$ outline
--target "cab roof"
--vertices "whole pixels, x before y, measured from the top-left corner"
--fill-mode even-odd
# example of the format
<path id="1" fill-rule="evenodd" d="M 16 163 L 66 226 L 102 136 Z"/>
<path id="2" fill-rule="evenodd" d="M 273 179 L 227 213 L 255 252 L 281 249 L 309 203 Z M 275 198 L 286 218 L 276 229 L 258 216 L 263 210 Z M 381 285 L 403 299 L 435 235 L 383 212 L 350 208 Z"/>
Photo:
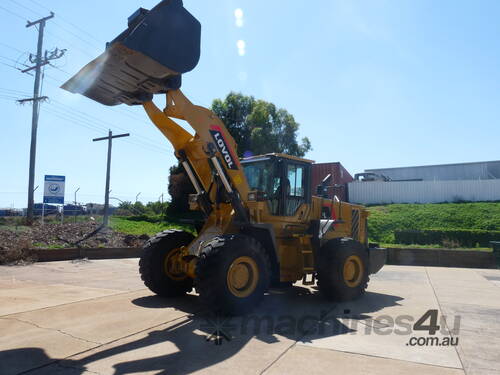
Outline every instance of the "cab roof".
<path id="1" fill-rule="evenodd" d="M 261 155 L 257 155 L 241 159 L 241 162 L 249 162 L 253 161 L 257 159 L 261 159 L 265 158 L 276 157 L 293 160 L 311 164 L 315 162 L 312 160 L 299 157 L 285 154 L 277 153 L 268 153 Z"/>

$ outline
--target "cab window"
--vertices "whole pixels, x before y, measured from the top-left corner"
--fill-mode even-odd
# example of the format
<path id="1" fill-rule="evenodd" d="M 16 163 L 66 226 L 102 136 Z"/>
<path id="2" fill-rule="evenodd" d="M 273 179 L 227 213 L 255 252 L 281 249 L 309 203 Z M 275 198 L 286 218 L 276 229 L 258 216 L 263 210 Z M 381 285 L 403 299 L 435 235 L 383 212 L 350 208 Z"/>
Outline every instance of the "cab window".
<path id="1" fill-rule="evenodd" d="M 304 190 L 303 181 L 304 171 L 304 167 L 298 165 L 292 164 L 288 166 L 288 171 L 287 176 L 290 183 L 290 189 L 289 196 L 294 197 L 304 197 Z"/>
<path id="2" fill-rule="evenodd" d="M 306 167 L 302 164 L 288 163 L 286 172 L 285 183 L 287 186 L 285 197 L 284 196 L 283 212 L 285 216 L 293 216 L 301 205 L 305 202 L 307 182 Z"/>

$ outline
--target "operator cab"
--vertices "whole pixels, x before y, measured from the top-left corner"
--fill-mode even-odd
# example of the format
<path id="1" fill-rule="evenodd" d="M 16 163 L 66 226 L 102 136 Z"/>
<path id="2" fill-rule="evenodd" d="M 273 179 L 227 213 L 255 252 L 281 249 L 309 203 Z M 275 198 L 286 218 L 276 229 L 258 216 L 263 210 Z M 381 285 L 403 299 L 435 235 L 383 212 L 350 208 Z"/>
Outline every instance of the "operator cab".
<path id="1" fill-rule="evenodd" d="M 277 216 L 294 216 L 299 207 L 304 203 L 311 203 L 311 166 L 313 161 L 283 154 L 266 154 L 262 155 L 241 159 L 245 174 L 251 193 L 256 195 L 256 200 L 264 200 L 268 202 L 270 213 Z"/>

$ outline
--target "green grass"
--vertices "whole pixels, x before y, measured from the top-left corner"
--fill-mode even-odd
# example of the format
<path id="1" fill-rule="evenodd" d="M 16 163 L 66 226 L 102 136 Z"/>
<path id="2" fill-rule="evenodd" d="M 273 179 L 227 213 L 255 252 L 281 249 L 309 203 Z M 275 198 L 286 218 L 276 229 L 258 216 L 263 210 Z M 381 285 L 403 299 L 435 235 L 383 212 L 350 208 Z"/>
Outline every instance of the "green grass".
<path id="1" fill-rule="evenodd" d="M 488 203 L 483 202 L 479 203 L 453 203 L 431 204 L 395 204 L 389 205 L 368 207 L 370 212 L 369 221 L 369 237 L 371 241 L 390 244 L 395 242 L 394 235 L 394 230 L 406 230 L 410 229 L 417 230 L 442 228 L 449 229 L 471 229 L 500 230 L 500 203 L 494 202 Z"/>
<path id="2" fill-rule="evenodd" d="M 188 231 L 193 233 L 193 228 L 189 225 L 171 222 L 154 222 L 144 221 L 130 220 L 125 217 L 119 217 L 113 216 L 110 220 L 110 224 L 111 228 L 118 232 L 128 234 L 137 235 L 146 234 L 150 236 L 167 229 L 179 229 Z"/>

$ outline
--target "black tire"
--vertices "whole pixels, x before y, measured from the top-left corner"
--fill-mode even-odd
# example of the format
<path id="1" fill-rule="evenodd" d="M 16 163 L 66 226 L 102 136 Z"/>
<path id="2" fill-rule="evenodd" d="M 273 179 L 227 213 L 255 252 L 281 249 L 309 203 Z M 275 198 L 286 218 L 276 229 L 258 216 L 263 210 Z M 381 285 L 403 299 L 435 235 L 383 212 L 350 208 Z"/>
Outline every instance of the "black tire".
<path id="1" fill-rule="evenodd" d="M 270 274 L 270 264 L 269 257 L 260 243 L 253 238 L 245 235 L 234 234 L 217 236 L 204 245 L 197 263 L 195 285 L 203 304 L 213 311 L 227 315 L 239 315 L 249 312 L 262 300 L 264 293 L 269 288 Z M 257 278 L 254 286 L 246 289 L 249 295 L 241 296 L 236 294 L 229 284 L 229 278 L 228 274 L 238 260 L 252 258 L 256 269 Z M 253 276 L 253 272 L 246 271 Z M 244 292 L 246 286 L 241 288 Z M 249 285 L 250 281 L 244 285 Z"/>
<path id="2" fill-rule="evenodd" d="M 369 270 L 368 253 L 365 247 L 361 243 L 349 238 L 329 240 L 320 250 L 317 276 L 319 291 L 328 299 L 338 301 L 346 301 L 355 299 L 361 296 L 365 291 L 367 287 L 369 279 Z M 363 267 L 354 267 L 353 279 L 346 279 L 344 276 L 344 267 L 347 262 L 352 262 L 353 256 L 358 258 Z"/>
<path id="3" fill-rule="evenodd" d="M 185 278 L 178 280 L 171 278 L 165 271 L 164 263 L 166 258 L 170 252 L 187 245 L 194 239 L 193 235 L 187 232 L 178 230 L 167 230 L 158 234 L 147 241 L 143 248 L 143 252 L 140 259 L 139 266 L 139 271 L 144 284 L 153 292 L 161 296 L 168 297 L 177 297 L 191 291 L 193 287 L 193 280 L 187 276 Z"/>

